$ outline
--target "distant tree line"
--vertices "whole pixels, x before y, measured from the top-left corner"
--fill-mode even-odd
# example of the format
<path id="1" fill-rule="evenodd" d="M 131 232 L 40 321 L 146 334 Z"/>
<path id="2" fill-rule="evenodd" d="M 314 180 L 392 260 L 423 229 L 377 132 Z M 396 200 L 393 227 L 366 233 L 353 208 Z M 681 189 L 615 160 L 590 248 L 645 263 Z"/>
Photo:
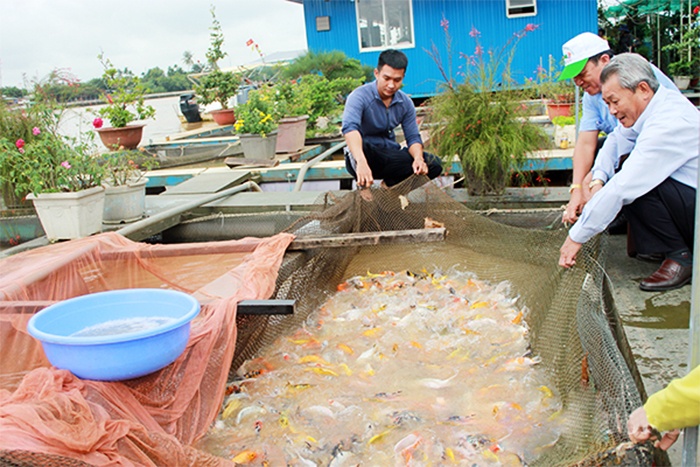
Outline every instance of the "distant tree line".
<path id="1" fill-rule="evenodd" d="M 172 65 L 165 71 L 158 67 L 152 68 L 141 75 L 141 80 L 149 93 L 161 93 L 187 90 L 192 89 L 192 84 L 187 77 L 188 73 L 177 65 Z M 102 78 L 94 78 L 86 82 L 51 84 L 48 91 L 57 98 L 58 102 L 69 102 L 91 100 L 98 100 L 106 94 L 107 90 Z M 9 98 L 21 98 L 30 96 L 31 90 L 12 86 L 0 88 L 0 95 Z"/>

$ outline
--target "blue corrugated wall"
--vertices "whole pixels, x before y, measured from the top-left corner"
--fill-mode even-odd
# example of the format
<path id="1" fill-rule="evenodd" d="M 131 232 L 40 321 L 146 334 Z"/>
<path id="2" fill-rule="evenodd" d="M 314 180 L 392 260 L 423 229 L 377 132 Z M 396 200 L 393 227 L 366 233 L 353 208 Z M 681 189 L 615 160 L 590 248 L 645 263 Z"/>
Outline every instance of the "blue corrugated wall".
<path id="1" fill-rule="evenodd" d="M 445 36 L 441 23 L 443 17 L 449 21 L 449 32 L 452 38 L 452 60 L 453 76 L 463 69 L 465 61 L 459 54 L 473 55 L 476 43 L 469 33 L 473 26 L 482 33 L 479 40 L 484 49 L 500 49 L 514 34 L 530 24 L 538 25 L 538 29 L 528 33 L 518 43 L 512 67 L 513 76 L 521 82 L 528 77 L 534 78 L 540 59 L 545 67 L 549 56 L 553 55 L 557 61 L 561 59 L 561 46 L 566 40 L 583 31 L 597 32 L 596 0 L 537 0 L 537 15 L 518 18 L 506 18 L 505 0 L 413 0 L 413 12 L 416 47 L 402 49 L 408 57 L 409 63 L 404 90 L 415 97 L 434 95 L 443 80 L 436 64 L 427 52 L 434 45 L 439 49 L 445 67 L 448 63 Z M 359 59 L 362 63 L 375 66 L 379 52 L 359 52 L 355 5 L 352 0 L 303 0 L 308 49 L 314 51 L 342 50 L 350 57 Z M 316 16 L 329 16 L 331 29 L 323 32 L 316 32 Z"/>

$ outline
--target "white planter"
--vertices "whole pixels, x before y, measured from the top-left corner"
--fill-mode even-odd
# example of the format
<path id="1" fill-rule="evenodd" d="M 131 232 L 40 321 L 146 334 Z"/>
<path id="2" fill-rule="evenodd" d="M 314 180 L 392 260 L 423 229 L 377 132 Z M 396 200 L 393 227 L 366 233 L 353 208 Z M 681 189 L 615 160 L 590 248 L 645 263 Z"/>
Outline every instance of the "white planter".
<path id="1" fill-rule="evenodd" d="M 147 178 L 143 178 L 139 181 L 120 186 L 105 186 L 105 197 L 103 215 L 103 222 L 106 224 L 116 224 L 132 222 L 143 218 L 145 214 L 145 199 Z"/>
<path id="2" fill-rule="evenodd" d="M 102 230 L 102 215 L 104 204 L 104 187 L 99 186 L 77 192 L 59 193 L 43 193 L 36 196 L 30 194 L 26 197 L 32 201 L 47 238 L 51 241 L 72 239 L 85 237 Z"/>
<path id="3" fill-rule="evenodd" d="M 245 158 L 252 159 L 271 159 L 275 158 L 277 138 L 277 130 L 276 130 L 268 134 L 264 139 L 261 135 L 255 134 L 239 134 L 240 142 Z"/>
<path id="4" fill-rule="evenodd" d="M 673 76 L 673 80 L 675 85 L 676 85 L 679 90 L 686 90 L 688 87 L 691 80 L 691 76 Z"/>

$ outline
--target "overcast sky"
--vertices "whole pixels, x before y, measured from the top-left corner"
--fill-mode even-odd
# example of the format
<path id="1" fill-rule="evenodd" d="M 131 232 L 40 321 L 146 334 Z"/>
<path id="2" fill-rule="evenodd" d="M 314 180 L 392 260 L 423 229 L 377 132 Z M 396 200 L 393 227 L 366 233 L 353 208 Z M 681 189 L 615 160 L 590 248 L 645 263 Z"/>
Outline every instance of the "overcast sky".
<path id="1" fill-rule="evenodd" d="M 250 63 L 260 57 L 245 43 L 250 39 L 256 42 L 264 54 L 305 49 L 306 44 L 302 5 L 284 0 L 0 0 L 0 86 L 23 86 L 24 75 L 31 79 L 44 77 L 54 69 L 68 69 L 83 82 L 102 75 L 102 69 L 97 56 L 102 50 L 117 68 L 128 68 L 139 75 L 151 68 L 158 67 L 166 71 L 168 66 L 179 65 L 185 68 L 182 59 L 184 51 L 191 51 L 196 60 L 206 61 L 205 54 L 208 47 L 211 22 L 210 5 L 215 5 L 216 15 L 222 26 L 225 40 L 223 48 L 229 55 L 219 63 L 222 67 Z"/>

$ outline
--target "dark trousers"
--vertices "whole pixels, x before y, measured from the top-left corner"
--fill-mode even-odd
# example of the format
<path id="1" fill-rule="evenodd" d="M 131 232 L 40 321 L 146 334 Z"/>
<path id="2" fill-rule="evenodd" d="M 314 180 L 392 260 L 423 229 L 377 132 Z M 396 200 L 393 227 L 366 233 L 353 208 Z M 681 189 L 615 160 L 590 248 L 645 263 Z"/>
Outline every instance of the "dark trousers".
<path id="1" fill-rule="evenodd" d="M 382 179 L 387 186 L 393 186 L 409 177 L 414 173 L 412 165 L 413 163 L 413 158 L 409 153 L 407 148 L 399 148 L 399 149 L 379 147 L 368 143 L 363 143 L 363 150 L 374 179 Z M 431 153 L 424 152 L 424 158 L 428 168 L 428 176 L 431 180 L 437 177 L 442 173 L 442 167 L 440 159 Z M 347 150 L 345 156 L 346 168 L 353 178 L 357 180 L 357 175 L 355 169 L 355 161 Z"/>
<path id="2" fill-rule="evenodd" d="M 669 178 L 656 187 L 630 204 L 623 207 L 622 211 L 629 223 L 637 253 L 649 254 L 660 253 L 665 254 L 685 249 L 693 251 L 695 218 L 696 189 Z"/>

